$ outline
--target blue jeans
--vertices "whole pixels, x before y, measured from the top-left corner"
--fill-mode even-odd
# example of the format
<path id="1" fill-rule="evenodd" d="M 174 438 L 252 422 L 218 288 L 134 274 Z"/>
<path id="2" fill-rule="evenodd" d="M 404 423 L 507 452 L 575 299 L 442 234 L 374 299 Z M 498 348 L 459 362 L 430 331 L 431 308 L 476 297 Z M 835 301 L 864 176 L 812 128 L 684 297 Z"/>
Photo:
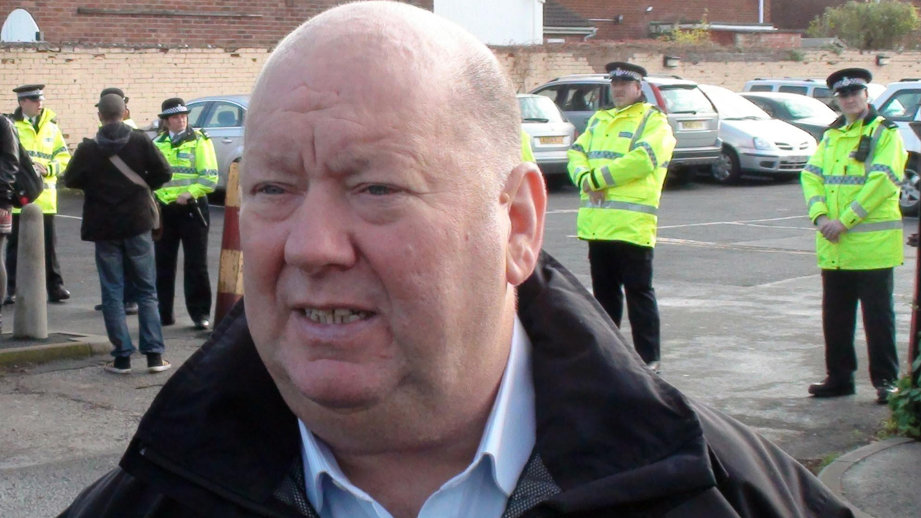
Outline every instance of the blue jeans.
<path id="1" fill-rule="evenodd" d="M 127 325 L 124 307 L 124 294 L 127 283 L 132 286 L 139 308 L 139 319 L 140 329 L 139 346 L 141 354 L 164 353 L 164 346 L 155 285 L 156 281 L 156 268 L 152 235 L 148 232 L 128 239 L 96 242 L 95 256 L 101 287 L 104 320 L 109 340 L 114 346 L 113 357 L 130 357 L 135 351 Z"/>

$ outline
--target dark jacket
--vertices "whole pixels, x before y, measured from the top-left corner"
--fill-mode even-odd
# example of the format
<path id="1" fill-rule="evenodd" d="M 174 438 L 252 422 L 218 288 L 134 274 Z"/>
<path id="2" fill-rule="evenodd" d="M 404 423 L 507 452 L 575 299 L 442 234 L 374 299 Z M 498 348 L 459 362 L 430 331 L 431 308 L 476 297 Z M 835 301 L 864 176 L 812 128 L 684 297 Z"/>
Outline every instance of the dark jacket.
<path id="1" fill-rule="evenodd" d="M 121 123 L 106 125 L 100 128 L 95 139 L 86 139 L 79 145 L 64 174 L 64 184 L 68 187 L 85 191 L 81 236 L 84 241 L 104 241 L 130 238 L 152 230 L 154 221 L 150 208 L 149 190 L 130 181 L 108 158 L 116 154 L 144 180 L 151 190 L 158 188 L 171 179 L 170 167 L 161 153 L 143 132 L 135 131 Z"/>
<path id="2" fill-rule="evenodd" d="M 13 127 L 9 120 L 4 116 L 0 115 L 0 209 L 11 210 L 15 179 L 20 167 L 19 162 L 19 152 L 18 139 L 14 136 Z"/>
<path id="3" fill-rule="evenodd" d="M 570 273 L 545 254 L 536 272 L 520 289 L 519 316 L 533 344 L 533 375 L 535 386 L 537 435 L 535 449 L 507 506 L 506 517 L 715 518 L 852 518 L 853 514 L 804 468 L 769 442 L 731 418 L 694 403 L 650 371 L 624 342 L 603 310 Z M 136 434 L 117 469 L 87 489 L 61 517 L 80 518 L 316 517 L 305 495 L 297 420 L 280 396 L 253 345 L 241 302 L 236 306 L 205 345 L 168 381 L 143 419 Z"/>

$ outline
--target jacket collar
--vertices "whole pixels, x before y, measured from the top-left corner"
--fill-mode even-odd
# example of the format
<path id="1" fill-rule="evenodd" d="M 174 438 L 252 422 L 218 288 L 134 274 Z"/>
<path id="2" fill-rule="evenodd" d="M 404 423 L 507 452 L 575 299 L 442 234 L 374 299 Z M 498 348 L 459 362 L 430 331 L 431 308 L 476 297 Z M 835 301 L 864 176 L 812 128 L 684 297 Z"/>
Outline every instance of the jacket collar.
<path id="1" fill-rule="evenodd" d="M 867 114 L 862 121 L 865 127 L 872 123 L 876 118 L 880 116 L 874 105 L 869 105 Z M 846 117 L 842 114 L 828 127 L 832 128 L 842 130 L 848 125 Z"/>
<path id="2" fill-rule="evenodd" d="M 49 108 L 43 108 L 39 116 L 38 125 L 39 129 L 48 122 L 55 122 L 56 114 Z M 27 121 L 27 119 L 22 112 L 21 106 L 14 110 L 13 119 L 18 122 Z"/>
<path id="3" fill-rule="evenodd" d="M 519 290 L 519 316 L 533 344 L 533 373 L 535 388 L 537 437 L 535 449 L 561 492 L 548 504 L 570 509 L 617 505 L 649 498 L 683 494 L 715 485 L 715 479 L 697 415 L 679 392 L 648 370 L 595 300 L 569 272 L 548 255 L 543 253 L 537 271 Z M 273 491 L 285 481 L 293 462 L 299 461 L 300 446 L 297 420 L 285 404 L 256 351 L 240 301 L 220 325 L 206 344 L 175 373 L 148 410 L 121 464 L 126 471 L 180 501 L 230 494 L 246 502 L 269 505 Z M 205 491 L 189 490 L 196 485 Z"/>

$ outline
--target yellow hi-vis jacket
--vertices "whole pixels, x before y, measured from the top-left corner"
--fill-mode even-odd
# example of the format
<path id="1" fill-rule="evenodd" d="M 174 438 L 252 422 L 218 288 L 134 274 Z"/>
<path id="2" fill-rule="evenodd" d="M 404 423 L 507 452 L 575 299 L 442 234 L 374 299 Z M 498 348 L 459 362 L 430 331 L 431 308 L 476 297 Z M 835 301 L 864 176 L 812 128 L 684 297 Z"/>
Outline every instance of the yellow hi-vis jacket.
<path id="1" fill-rule="evenodd" d="M 847 126 L 843 116 L 831 125 L 801 174 L 801 180 L 810 219 L 814 222 L 823 215 L 833 220 L 840 220 L 848 230 L 840 236 L 838 244 L 827 241 L 819 231 L 816 237 L 818 265 L 821 269 L 866 270 L 894 267 L 903 263 L 903 224 L 899 205 L 900 189 L 907 157 L 903 142 L 896 125 L 882 117 L 872 107 L 866 117 Z M 868 155 L 863 163 L 855 158 L 861 138 L 865 135 L 869 140 Z"/>
<path id="2" fill-rule="evenodd" d="M 34 163 L 43 165 L 48 170 L 48 176 L 42 178 L 43 182 L 43 193 L 33 202 L 40 207 L 45 214 L 57 214 L 57 196 L 56 187 L 57 177 L 63 174 L 71 158 L 62 133 L 56 123 L 56 114 L 48 108 L 44 108 L 39 116 L 37 131 L 27 118 L 23 116 L 21 109 L 17 109 L 14 116 L 17 132 L 21 143 Z M 20 213 L 20 208 L 14 208 L 12 213 Z"/>
<path id="3" fill-rule="evenodd" d="M 527 162 L 536 163 L 535 159 L 530 142 L 530 135 L 523 130 L 521 130 L 521 147 L 522 161 Z"/>
<path id="4" fill-rule="evenodd" d="M 656 107 L 643 101 L 624 108 L 598 111 L 589 121 L 586 130 L 570 148 L 568 169 L 572 181 L 581 189 L 587 179 L 591 190 L 604 192 L 604 201 L 598 204 L 592 202 L 587 193 L 582 192 L 577 222 L 578 237 L 585 240 L 622 241 L 652 248 L 656 243 L 657 215 L 662 188 L 676 142 L 666 116 Z"/>
<path id="5" fill-rule="evenodd" d="M 218 182 L 218 165 L 212 141 L 202 130 L 191 130 L 176 146 L 171 142 L 169 132 L 163 132 L 154 139 L 154 143 L 164 155 L 171 167 L 172 180 L 154 192 L 163 205 L 175 202 L 182 193 L 189 192 L 196 199 L 214 191 Z"/>

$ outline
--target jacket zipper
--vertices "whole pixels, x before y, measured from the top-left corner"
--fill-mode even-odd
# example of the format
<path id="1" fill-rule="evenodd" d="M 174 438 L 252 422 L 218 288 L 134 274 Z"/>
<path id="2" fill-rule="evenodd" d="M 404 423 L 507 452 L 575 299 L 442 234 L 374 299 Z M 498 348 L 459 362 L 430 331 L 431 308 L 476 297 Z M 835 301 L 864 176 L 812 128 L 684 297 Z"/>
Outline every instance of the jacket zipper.
<path id="1" fill-rule="evenodd" d="M 145 447 L 140 447 L 140 455 L 162 468 L 190 481 L 239 506 L 267 517 L 276 518 L 291 518 L 288 516 L 279 514 L 272 510 L 261 505 L 248 500 L 239 495 L 207 481 L 193 474 L 160 456 L 150 451 Z"/>

